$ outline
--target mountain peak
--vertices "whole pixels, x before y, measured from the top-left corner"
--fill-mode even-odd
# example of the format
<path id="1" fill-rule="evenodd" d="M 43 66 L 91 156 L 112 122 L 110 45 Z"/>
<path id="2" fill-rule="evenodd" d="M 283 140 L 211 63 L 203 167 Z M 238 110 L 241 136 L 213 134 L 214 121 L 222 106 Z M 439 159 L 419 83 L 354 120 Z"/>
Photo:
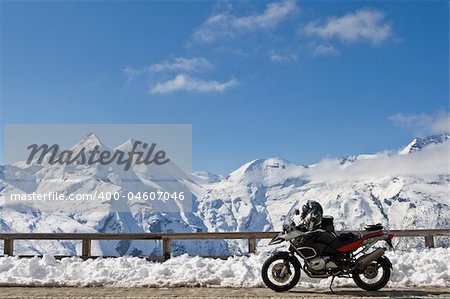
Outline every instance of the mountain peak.
<path id="1" fill-rule="evenodd" d="M 209 184 L 211 183 L 215 183 L 219 181 L 223 178 L 221 175 L 219 175 L 206 171 L 197 171 L 192 173 L 193 176 L 198 179 L 201 183 L 205 183 Z"/>
<path id="2" fill-rule="evenodd" d="M 272 185 L 278 183 L 287 177 L 295 175 L 302 171 L 306 167 L 299 165 L 297 165 L 287 160 L 277 157 L 262 159 L 256 159 L 245 164 L 231 173 L 227 178 L 232 181 L 259 182 L 263 182 L 267 185 Z"/>
<path id="3" fill-rule="evenodd" d="M 92 149 L 96 146 L 98 146 L 100 148 L 106 148 L 106 147 L 98 137 L 94 133 L 90 133 L 87 135 L 79 142 L 74 146 L 73 145 L 72 150 L 77 149 L 85 148 L 86 149 Z"/>
<path id="4" fill-rule="evenodd" d="M 264 170 L 269 169 L 285 169 L 289 166 L 294 165 L 293 163 L 289 161 L 282 158 L 277 157 L 273 157 L 271 158 L 261 159 L 257 159 L 249 162 L 245 164 L 237 170 L 234 172 L 240 172 L 247 173 L 251 172 Z"/>
<path id="5" fill-rule="evenodd" d="M 88 134 L 81 140 L 90 140 L 100 142 L 100 140 L 96 134 L 92 132 Z"/>
<path id="6" fill-rule="evenodd" d="M 116 147 L 115 146 L 115 150 L 120 150 L 126 152 L 130 151 L 132 149 L 133 145 L 136 141 L 137 140 L 132 139 L 128 139 L 128 140 Z"/>
<path id="7" fill-rule="evenodd" d="M 445 134 L 432 135 L 424 137 L 418 137 L 416 138 L 412 141 L 404 148 L 399 152 L 400 155 L 404 155 L 412 153 L 417 152 L 428 146 L 432 144 L 439 144 L 444 142 L 450 139 L 450 134 L 445 133 Z"/>

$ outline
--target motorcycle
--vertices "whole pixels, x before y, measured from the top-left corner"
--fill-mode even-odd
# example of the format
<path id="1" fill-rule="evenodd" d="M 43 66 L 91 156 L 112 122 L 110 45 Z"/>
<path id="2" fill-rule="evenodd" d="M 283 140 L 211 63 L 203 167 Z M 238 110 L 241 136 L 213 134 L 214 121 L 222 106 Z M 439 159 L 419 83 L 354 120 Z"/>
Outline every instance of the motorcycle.
<path id="1" fill-rule="evenodd" d="M 333 216 L 323 216 L 320 228 L 309 232 L 305 227 L 295 225 L 291 217 L 287 218 L 289 223 L 283 225 L 283 231 L 271 240 L 269 246 L 286 242 L 290 245 L 288 251 L 277 252 L 266 260 L 262 268 L 262 278 L 265 284 L 271 289 L 278 292 L 285 292 L 296 286 L 300 279 L 302 269 L 310 278 L 325 278 L 332 277 L 330 289 L 333 293 L 332 286 L 333 282 L 336 277 L 352 278 L 358 287 L 368 291 L 375 291 L 384 287 L 390 279 L 392 264 L 385 254 L 386 248 L 377 248 L 369 253 L 369 249 L 379 241 L 385 241 L 391 249 L 394 234 L 384 231 L 381 224 L 370 225 L 366 226 L 364 231 L 334 232 Z M 300 211 L 296 210 L 294 214 L 298 215 Z"/>

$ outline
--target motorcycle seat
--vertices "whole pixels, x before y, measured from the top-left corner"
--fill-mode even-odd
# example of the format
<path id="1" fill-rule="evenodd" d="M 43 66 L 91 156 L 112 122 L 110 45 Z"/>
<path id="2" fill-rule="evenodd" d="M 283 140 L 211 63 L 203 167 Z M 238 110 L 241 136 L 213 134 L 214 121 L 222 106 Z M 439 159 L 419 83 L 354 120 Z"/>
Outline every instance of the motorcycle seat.
<path id="1" fill-rule="evenodd" d="M 361 238 L 361 234 L 358 232 L 342 232 L 337 234 L 338 239 L 342 241 L 353 240 L 355 240 Z"/>

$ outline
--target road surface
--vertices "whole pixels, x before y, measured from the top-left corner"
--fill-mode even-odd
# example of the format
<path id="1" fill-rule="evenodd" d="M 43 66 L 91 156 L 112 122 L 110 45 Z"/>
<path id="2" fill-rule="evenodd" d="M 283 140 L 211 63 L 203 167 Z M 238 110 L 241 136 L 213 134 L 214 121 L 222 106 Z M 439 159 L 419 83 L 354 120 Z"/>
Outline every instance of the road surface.
<path id="1" fill-rule="evenodd" d="M 285 293 L 276 293 L 266 288 L 163 288 L 159 289 L 153 288 L 126 288 L 104 287 L 76 288 L 67 288 L 27 287 L 0 287 L 0 298 L 275 298 L 279 299 L 284 298 L 313 298 L 317 299 L 324 298 L 391 298 L 450 298 L 450 292 L 449 288 L 389 288 L 376 292 L 366 292 L 356 288 L 334 288 L 335 294 L 332 294 L 329 289 L 313 289 L 297 288 Z"/>

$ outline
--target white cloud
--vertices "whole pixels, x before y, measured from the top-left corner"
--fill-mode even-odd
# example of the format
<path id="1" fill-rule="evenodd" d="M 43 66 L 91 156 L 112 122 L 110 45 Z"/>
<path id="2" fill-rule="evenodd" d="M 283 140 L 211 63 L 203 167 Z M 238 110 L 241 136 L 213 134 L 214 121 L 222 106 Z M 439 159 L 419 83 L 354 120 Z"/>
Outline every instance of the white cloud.
<path id="1" fill-rule="evenodd" d="M 325 159 L 306 171 L 314 181 L 337 181 L 349 179 L 378 178 L 398 176 L 418 176 L 439 175 L 448 174 L 449 166 L 448 154 L 450 151 L 450 140 L 440 144 L 436 144 L 430 145 L 418 152 L 406 155 L 389 155 L 386 153 L 378 153 L 373 159 L 364 159 L 358 160 L 349 166 L 344 168 L 340 164 L 341 160 L 337 159 Z"/>
<path id="2" fill-rule="evenodd" d="M 160 63 L 154 64 L 149 67 L 149 70 L 153 72 L 177 71 L 188 72 L 192 72 L 201 73 L 209 71 L 213 69 L 215 66 L 206 59 L 202 57 L 198 58 L 190 58 L 176 57 L 169 61 L 164 61 Z"/>
<path id="3" fill-rule="evenodd" d="M 309 23 L 300 31 L 308 35 L 326 39 L 336 38 L 342 41 L 350 43 L 361 42 L 369 42 L 375 45 L 379 44 L 392 36 L 393 32 L 391 24 L 385 20 L 385 16 L 383 12 L 377 10 L 367 9 L 363 9 L 355 12 L 346 14 L 340 17 L 330 17 L 324 21 L 315 21 Z"/>
<path id="4" fill-rule="evenodd" d="M 127 81 L 131 81 L 135 79 L 141 75 L 141 74 L 146 71 L 143 69 L 138 69 L 131 67 L 127 67 L 123 70 L 123 74 L 127 77 Z"/>
<path id="5" fill-rule="evenodd" d="M 314 55 L 338 55 L 340 52 L 334 48 L 335 47 L 331 45 L 327 45 L 319 44 L 314 47 L 313 52 Z"/>
<path id="6" fill-rule="evenodd" d="M 431 134 L 450 133 L 450 116 L 449 112 L 445 111 L 439 111 L 432 114 L 413 114 L 407 115 L 400 113 L 390 116 L 389 119 L 399 126 L 413 131 L 414 133 L 420 135 Z"/>
<path id="7" fill-rule="evenodd" d="M 156 94 L 165 94 L 177 91 L 186 91 L 206 93 L 207 92 L 222 92 L 227 89 L 231 88 L 237 85 L 238 81 L 234 79 L 224 82 L 212 81 L 214 80 L 208 81 L 204 80 L 186 75 L 187 74 L 178 74 L 175 78 L 167 81 L 158 83 L 153 86 L 150 90 L 151 93 Z"/>
<path id="8" fill-rule="evenodd" d="M 281 63 L 285 63 L 297 61 L 297 56 L 294 54 L 287 54 L 281 53 L 273 50 L 269 53 L 269 57 L 272 62 Z"/>
<path id="9" fill-rule="evenodd" d="M 297 6 L 295 2 L 290 0 L 286 0 L 282 2 L 275 2 L 267 4 L 266 9 L 261 14 L 257 14 L 246 16 L 235 16 L 228 13 L 219 13 L 211 15 L 194 33 L 193 40 L 206 43 L 210 43 L 222 38 L 230 38 L 240 34 L 251 32 L 262 31 L 273 29 L 295 12 L 297 10 Z"/>
<path id="10" fill-rule="evenodd" d="M 149 66 L 139 68 L 127 67 L 123 70 L 124 75 L 126 76 L 128 81 L 134 80 L 143 74 L 148 73 L 174 72 L 203 73 L 212 70 L 215 66 L 205 58 L 201 57 L 188 58 L 180 57 L 173 57 L 175 58 L 158 63 L 153 64 Z"/>
<path id="11" fill-rule="evenodd" d="M 170 59 L 141 68 L 135 68 L 129 67 L 125 68 L 123 72 L 129 82 L 146 73 L 153 75 L 149 77 L 152 86 L 149 93 L 156 94 L 165 94 L 177 91 L 206 92 L 221 92 L 237 85 L 238 81 L 234 79 L 225 82 L 221 82 L 212 80 L 205 80 L 191 75 L 196 74 L 205 73 L 215 68 L 214 65 L 205 58 L 201 57 L 187 58 L 179 57 L 175 57 Z M 173 76 L 174 73 L 178 74 L 173 79 L 167 80 L 168 76 Z"/>
<path id="12" fill-rule="evenodd" d="M 450 117 L 448 113 L 447 114 L 440 117 L 433 122 L 431 126 L 431 130 L 434 132 L 439 133 L 449 133 L 450 131 Z"/>

